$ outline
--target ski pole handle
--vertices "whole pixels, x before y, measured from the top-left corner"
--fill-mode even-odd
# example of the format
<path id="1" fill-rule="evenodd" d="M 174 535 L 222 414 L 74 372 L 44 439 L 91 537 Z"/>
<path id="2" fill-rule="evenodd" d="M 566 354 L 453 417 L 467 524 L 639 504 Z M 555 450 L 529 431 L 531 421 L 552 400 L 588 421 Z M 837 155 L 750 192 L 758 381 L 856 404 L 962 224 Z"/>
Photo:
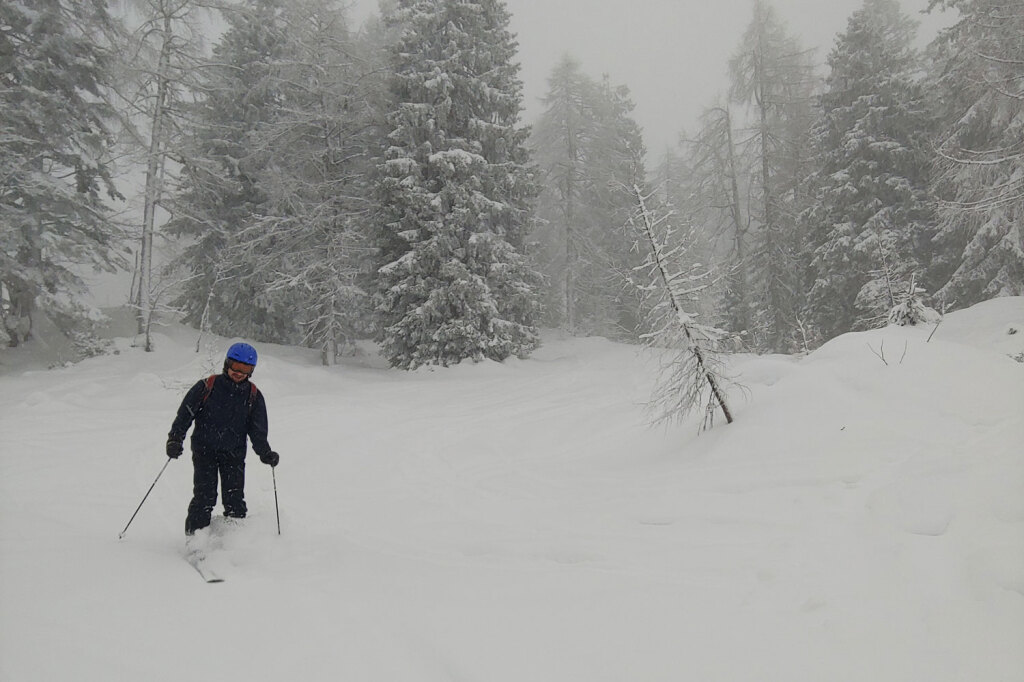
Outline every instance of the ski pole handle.
<path id="1" fill-rule="evenodd" d="M 119 535 L 119 539 L 123 539 L 126 532 L 156 484 L 171 461 L 170 456 L 166 461 L 137 508 L 136 509 L 128 523 Z"/>

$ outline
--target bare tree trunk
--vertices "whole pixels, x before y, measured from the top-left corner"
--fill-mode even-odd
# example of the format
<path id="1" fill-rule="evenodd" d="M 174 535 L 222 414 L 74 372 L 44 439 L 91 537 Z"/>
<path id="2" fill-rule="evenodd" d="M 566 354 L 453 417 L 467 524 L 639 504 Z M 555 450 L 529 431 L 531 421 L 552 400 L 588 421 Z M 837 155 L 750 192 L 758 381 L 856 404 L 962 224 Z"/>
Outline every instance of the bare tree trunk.
<path id="1" fill-rule="evenodd" d="M 199 336 L 197 337 L 196 352 L 200 352 L 203 334 L 210 331 L 210 311 L 217 286 L 222 280 L 221 272 L 223 267 L 218 261 L 215 271 L 214 277 L 209 289 L 200 319 L 199 326 Z"/>
<path id="2" fill-rule="evenodd" d="M 576 131 L 570 126 L 566 132 L 570 165 L 566 177 L 565 211 L 566 223 L 565 304 L 566 329 L 573 335 L 576 331 L 576 281 L 578 265 L 578 254 L 575 230 L 576 165 L 578 151 L 576 147 Z"/>
<path id="3" fill-rule="evenodd" d="M 746 237 L 747 227 L 742 216 L 742 201 L 739 189 L 731 114 L 728 109 L 721 109 L 724 119 L 727 148 L 726 146 L 727 157 L 723 163 L 729 183 L 729 205 L 730 217 L 733 224 L 733 235 L 735 255 L 735 271 L 733 277 L 734 285 L 733 290 L 740 304 L 738 320 L 741 330 L 749 330 L 753 322 L 750 313 L 750 289 L 746 261 Z"/>
<path id="4" fill-rule="evenodd" d="M 10 307 L 9 314 L 4 318 L 5 330 L 9 337 L 8 346 L 16 347 L 29 340 L 32 335 L 32 314 L 34 310 L 34 295 L 29 288 L 7 285 Z"/>
<path id="5" fill-rule="evenodd" d="M 151 119 L 151 134 L 147 162 L 139 269 L 138 288 L 136 293 L 138 333 L 145 333 L 145 351 L 152 351 L 152 345 L 149 333 L 150 319 L 153 313 L 152 289 L 152 254 L 155 225 L 155 211 L 162 194 L 161 179 L 163 164 L 163 128 L 168 88 L 168 73 L 172 40 L 171 16 L 165 16 L 163 39 L 157 72 L 157 92 Z"/>
<path id="6" fill-rule="evenodd" d="M 732 122 L 730 112 L 725 109 L 728 159 L 726 167 L 730 184 L 730 212 L 734 227 L 734 239 L 737 261 L 742 262 L 746 256 L 745 246 L 746 226 L 743 221 L 741 208 L 742 204 L 738 183 L 738 174 L 736 168 L 735 150 L 732 131 Z"/>

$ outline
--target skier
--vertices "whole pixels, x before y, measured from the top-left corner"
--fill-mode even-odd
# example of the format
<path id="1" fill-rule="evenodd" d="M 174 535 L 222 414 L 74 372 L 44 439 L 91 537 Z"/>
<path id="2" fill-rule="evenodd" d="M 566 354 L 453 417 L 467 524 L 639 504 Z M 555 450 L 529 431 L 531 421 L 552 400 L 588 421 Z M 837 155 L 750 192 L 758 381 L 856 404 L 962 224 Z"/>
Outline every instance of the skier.
<path id="1" fill-rule="evenodd" d="M 247 435 L 261 462 L 276 468 L 280 458 L 267 441 L 268 421 L 264 396 L 249 380 L 257 363 L 257 352 L 250 344 L 234 343 L 227 352 L 222 373 L 197 382 L 184 397 L 168 435 L 165 452 L 169 458 L 178 458 L 183 452 L 183 440 L 190 426 L 195 422 L 191 443 L 194 477 L 193 497 L 189 505 L 185 525 L 186 536 L 191 536 L 198 530 L 209 526 L 217 498 L 218 474 L 220 479 L 225 518 L 245 518 L 247 511 L 244 495 L 246 440 Z"/>

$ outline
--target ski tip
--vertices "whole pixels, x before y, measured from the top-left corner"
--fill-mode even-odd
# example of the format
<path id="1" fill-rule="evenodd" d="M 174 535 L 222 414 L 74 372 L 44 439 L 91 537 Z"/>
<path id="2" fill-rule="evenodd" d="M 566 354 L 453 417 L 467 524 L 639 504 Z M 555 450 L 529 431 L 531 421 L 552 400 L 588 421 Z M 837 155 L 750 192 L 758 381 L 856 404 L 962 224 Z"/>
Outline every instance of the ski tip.
<path id="1" fill-rule="evenodd" d="M 224 582 L 224 578 L 219 575 L 205 564 L 205 557 L 194 553 L 186 556 L 186 561 L 195 569 L 205 582 L 210 583 L 215 583 Z"/>

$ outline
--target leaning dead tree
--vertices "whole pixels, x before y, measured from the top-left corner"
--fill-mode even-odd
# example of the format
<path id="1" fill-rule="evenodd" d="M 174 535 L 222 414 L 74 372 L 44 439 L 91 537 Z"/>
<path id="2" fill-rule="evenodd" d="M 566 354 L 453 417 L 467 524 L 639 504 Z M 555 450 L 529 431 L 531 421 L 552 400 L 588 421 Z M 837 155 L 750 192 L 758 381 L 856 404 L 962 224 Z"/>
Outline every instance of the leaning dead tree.
<path id="1" fill-rule="evenodd" d="M 697 323 L 696 314 L 687 311 L 687 306 L 693 306 L 700 293 L 711 285 L 711 275 L 698 264 L 686 264 L 687 241 L 681 240 L 674 244 L 670 213 L 661 214 L 650 205 L 651 196 L 634 183 L 632 191 L 637 207 L 629 222 L 637 233 L 637 245 L 646 247 L 648 258 L 638 269 L 646 275 L 648 282 L 642 286 L 645 293 L 656 297 L 656 303 L 650 308 L 649 319 L 650 332 L 644 335 L 647 345 L 659 349 L 673 349 L 677 351 L 665 366 L 651 401 L 655 423 L 680 420 L 696 408 L 703 406 L 705 413 L 704 428 L 711 426 L 716 409 L 721 409 L 728 423 L 734 421 L 722 386 L 726 383 L 717 346 L 726 335 L 724 331 Z"/>

